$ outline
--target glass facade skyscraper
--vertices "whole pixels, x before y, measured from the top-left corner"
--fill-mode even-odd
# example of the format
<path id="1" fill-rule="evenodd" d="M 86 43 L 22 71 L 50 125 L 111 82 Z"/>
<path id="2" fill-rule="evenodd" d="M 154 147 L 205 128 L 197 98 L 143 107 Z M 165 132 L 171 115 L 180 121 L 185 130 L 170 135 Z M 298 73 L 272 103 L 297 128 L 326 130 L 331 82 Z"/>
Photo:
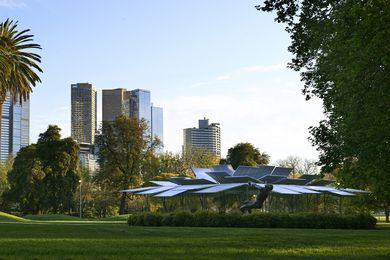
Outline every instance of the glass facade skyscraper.
<path id="1" fill-rule="evenodd" d="M 29 134 L 30 114 L 29 116 L 30 109 L 30 105 L 29 100 L 27 100 L 21 104 L 17 103 L 12 105 L 11 99 L 8 95 L 3 104 L 2 109 L 1 127 L 0 148 L 0 160 L 4 161 L 12 156 L 14 157 L 21 148 L 29 145 Z"/>
<path id="2" fill-rule="evenodd" d="M 94 86 L 88 83 L 79 83 L 71 85 L 71 136 L 79 143 L 85 143 L 94 144 L 94 141 L 97 128 L 97 93 Z"/>
<path id="3" fill-rule="evenodd" d="M 151 124 L 151 135 L 154 140 L 155 137 L 159 138 L 160 141 L 163 142 L 163 109 L 159 107 L 156 107 L 152 105 L 151 108 L 151 119 L 152 117 Z M 162 147 L 156 152 L 162 153 L 163 151 L 163 147 Z"/>
<path id="4" fill-rule="evenodd" d="M 140 119 L 145 119 L 150 127 L 152 118 L 151 117 L 151 92 L 147 90 L 137 89 L 131 91 L 130 104 L 130 117 L 132 117 Z"/>

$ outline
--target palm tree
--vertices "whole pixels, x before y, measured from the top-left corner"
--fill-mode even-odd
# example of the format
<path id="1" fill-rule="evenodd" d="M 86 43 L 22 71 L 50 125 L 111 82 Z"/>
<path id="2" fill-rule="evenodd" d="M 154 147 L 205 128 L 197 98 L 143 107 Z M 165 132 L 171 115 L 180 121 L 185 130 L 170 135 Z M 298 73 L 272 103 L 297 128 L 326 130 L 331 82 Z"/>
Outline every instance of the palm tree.
<path id="1" fill-rule="evenodd" d="M 41 49 L 40 45 L 32 43 L 33 39 L 33 35 L 26 34 L 31 30 L 28 29 L 20 31 L 17 30 L 17 22 L 7 19 L 6 21 L 0 24 L 0 130 L 1 126 L 2 106 L 6 98 L 8 93 L 10 96 L 12 103 L 21 103 L 29 98 L 29 96 L 32 91 L 32 86 L 35 86 L 37 82 L 42 82 L 36 72 L 37 71 L 42 72 L 42 69 L 36 64 L 41 62 L 41 58 L 38 54 L 27 52 L 31 49 Z"/>

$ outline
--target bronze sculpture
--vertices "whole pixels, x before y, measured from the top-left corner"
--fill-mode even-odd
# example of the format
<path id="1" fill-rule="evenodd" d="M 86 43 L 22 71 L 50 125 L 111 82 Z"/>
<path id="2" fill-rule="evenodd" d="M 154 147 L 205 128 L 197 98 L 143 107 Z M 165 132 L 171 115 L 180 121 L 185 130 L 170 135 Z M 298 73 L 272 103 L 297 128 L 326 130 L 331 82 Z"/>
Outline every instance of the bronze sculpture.
<path id="1" fill-rule="evenodd" d="M 240 208 L 241 212 L 244 213 L 245 213 L 246 210 L 249 213 L 251 213 L 252 209 L 254 209 L 258 208 L 258 209 L 262 208 L 264 202 L 267 198 L 269 194 L 273 189 L 273 185 L 268 185 L 270 184 L 265 185 L 265 187 L 260 187 L 257 185 L 251 182 L 249 182 L 249 186 L 252 187 L 259 189 L 259 191 L 256 197 L 255 201 L 245 201 L 241 207 Z"/>

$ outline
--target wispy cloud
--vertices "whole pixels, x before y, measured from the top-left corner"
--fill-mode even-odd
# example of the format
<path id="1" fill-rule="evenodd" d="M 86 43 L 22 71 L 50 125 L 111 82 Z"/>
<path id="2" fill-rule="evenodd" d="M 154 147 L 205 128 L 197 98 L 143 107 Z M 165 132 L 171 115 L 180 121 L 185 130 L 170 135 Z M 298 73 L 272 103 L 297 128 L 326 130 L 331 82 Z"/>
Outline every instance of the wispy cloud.
<path id="1" fill-rule="evenodd" d="M 259 65 L 243 67 L 236 70 L 230 73 L 222 75 L 221 75 L 215 78 L 219 81 L 224 80 L 229 80 L 233 78 L 245 75 L 245 74 L 256 73 L 270 72 L 282 70 L 286 68 L 286 64 L 280 63 L 279 64 L 263 65 Z"/>
<path id="2" fill-rule="evenodd" d="M 0 7 L 11 8 L 9 9 L 19 8 L 23 8 L 27 7 L 27 5 L 24 1 L 16 0 L 0 0 Z"/>

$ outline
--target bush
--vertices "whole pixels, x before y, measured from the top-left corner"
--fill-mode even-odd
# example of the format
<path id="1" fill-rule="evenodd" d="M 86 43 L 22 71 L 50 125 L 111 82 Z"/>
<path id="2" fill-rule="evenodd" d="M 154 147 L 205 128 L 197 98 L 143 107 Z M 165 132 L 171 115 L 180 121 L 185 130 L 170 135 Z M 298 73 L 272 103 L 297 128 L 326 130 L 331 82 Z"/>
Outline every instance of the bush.
<path id="1" fill-rule="evenodd" d="M 376 224 L 376 218 L 368 214 L 344 215 L 311 213 L 297 214 L 269 213 L 262 213 L 244 214 L 232 213 L 228 214 L 204 211 L 194 213 L 186 212 L 178 212 L 162 214 L 160 213 L 139 213 L 128 216 L 128 224 L 131 226 L 181 226 L 204 227 L 246 227 L 269 228 L 311 228 L 334 229 L 367 229 L 374 228 Z"/>

